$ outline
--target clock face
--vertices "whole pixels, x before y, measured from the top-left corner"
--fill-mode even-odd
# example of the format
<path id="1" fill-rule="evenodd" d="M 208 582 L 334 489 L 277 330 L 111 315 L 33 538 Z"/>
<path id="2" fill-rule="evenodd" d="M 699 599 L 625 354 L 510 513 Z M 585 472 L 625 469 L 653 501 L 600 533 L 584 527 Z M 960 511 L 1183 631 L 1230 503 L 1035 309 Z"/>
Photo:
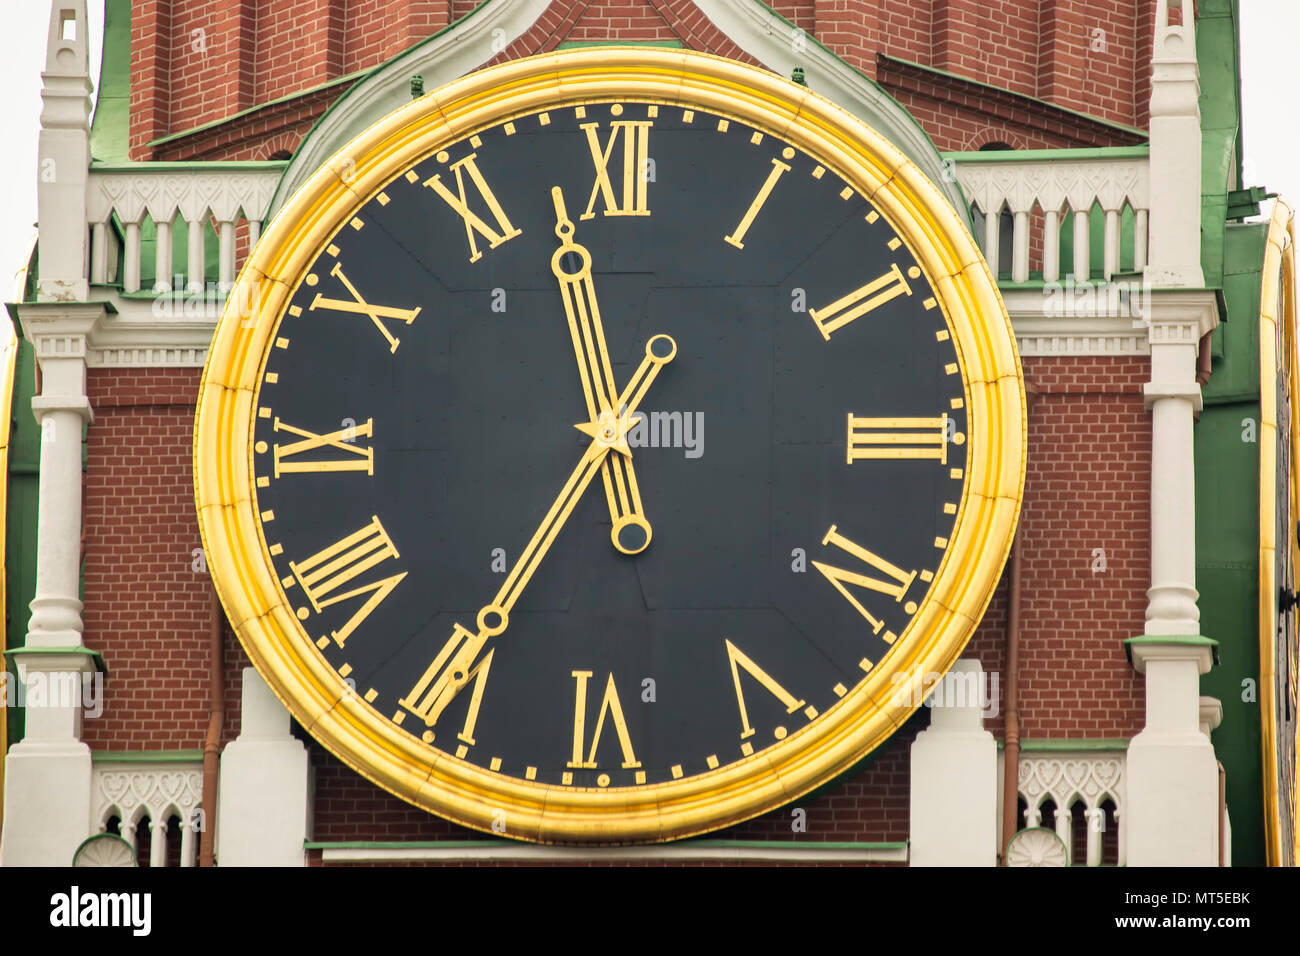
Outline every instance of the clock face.
<path id="1" fill-rule="evenodd" d="M 267 597 L 283 623 L 273 644 L 291 658 L 310 660 L 317 711 L 340 715 L 418 782 L 397 786 L 335 731 L 320 734 L 344 758 L 402 795 L 469 824 L 524 838 L 663 839 L 740 820 L 798 795 L 773 772 L 783 754 L 812 753 L 856 712 L 880 711 L 888 724 L 840 751 L 837 767 L 871 749 L 921 701 L 882 700 L 944 628 L 972 629 L 937 591 L 970 516 L 972 382 L 978 378 L 960 349 L 960 317 L 906 223 L 813 138 L 710 104 L 647 95 L 556 97 L 407 150 L 305 244 L 273 310 L 263 313 L 251 407 L 240 412 L 258 566 L 275 579 Z M 241 628 L 255 661 L 314 733 L 299 685 Z M 708 794 L 712 785 L 734 788 L 711 812 L 665 813 L 673 793 Z M 583 818 L 548 822 L 545 808 L 564 805 Z"/>

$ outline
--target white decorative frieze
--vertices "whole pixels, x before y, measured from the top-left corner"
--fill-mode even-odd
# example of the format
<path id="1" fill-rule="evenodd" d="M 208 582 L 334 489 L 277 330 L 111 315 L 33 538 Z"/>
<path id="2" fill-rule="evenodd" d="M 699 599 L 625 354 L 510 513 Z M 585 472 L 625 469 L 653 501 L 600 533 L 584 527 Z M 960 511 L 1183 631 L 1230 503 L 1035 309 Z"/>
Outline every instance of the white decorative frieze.
<path id="1" fill-rule="evenodd" d="M 166 839 L 168 824 L 173 817 L 179 820 L 181 836 L 181 866 L 194 866 L 197 843 L 196 837 L 204 825 L 201 809 L 202 793 L 202 761 L 197 760 L 180 762 L 120 761 L 94 763 L 92 774 L 90 835 L 105 832 L 110 817 L 119 818 L 121 836 L 135 848 L 136 829 L 141 820 L 148 820 L 151 834 L 150 866 L 161 866 L 166 864 Z"/>
<path id="2" fill-rule="evenodd" d="M 1068 848 L 1072 844 L 1075 807 L 1081 802 L 1087 835 L 1087 861 L 1071 861 L 1076 864 L 1099 865 L 1102 861 L 1102 838 L 1107 823 L 1103 804 L 1108 801 L 1115 807 L 1114 816 L 1118 830 L 1118 865 L 1125 864 L 1125 834 L 1123 820 L 1125 792 L 1125 753 L 1117 751 L 1082 752 L 1068 751 L 1022 753 L 1019 759 L 1019 792 L 1027 804 L 1025 829 L 1043 826 L 1043 806 L 1050 801 L 1055 807 L 1055 832 Z"/>
<path id="3" fill-rule="evenodd" d="M 1021 158 L 1008 153 L 972 153 L 952 156 L 952 167 L 966 197 L 984 218 L 983 236 L 977 236 L 991 271 L 996 275 L 1000 269 L 1002 213 L 1011 215 L 1012 238 L 1010 272 L 1013 283 L 1030 279 L 1031 222 L 1037 224 L 1042 236 L 1042 273 L 1044 282 L 1055 282 L 1067 273 L 1084 282 L 1091 276 L 1091 218 L 1096 205 L 1104 219 L 1104 258 L 1101 271 L 1107 280 L 1121 271 L 1122 215 L 1126 208 L 1133 213 L 1133 271 L 1141 272 L 1147 263 L 1150 178 L 1148 158 L 1128 148 L 1090 151 L 1097 155 L 1071 159 L 1054 150 L 1037 151 Z M 1073 263 L 1063 269 L 1060 259 L 1060 233 L 1064 214 L 1074 213 Z"/>
<path id="4" fill-rule="evenodd" d="M 90 283 L 109 283 L 116 265 L 116 235 L 113 223 L 114 216 L 123 227 L 123 290 L 131 294 L 140 290 L 141 258 L 141 228 L 146 216 L 155 224 L 158 240 L 155 244 L 155 291 L 170 291 L 174 274 L 185 275 L 184 288 L 201 291 L 205 286 L 205 228 L 215 222 L 219 252 L 219 286 L 229 289 L 236 272 L 236 227 L 242 220 L 248 223 L 249 247 L 257 240 L 285 164 L 281 162 L 260 163 L 130 163 L 92 166 L 86 186 L 87 218 L 91 228 Z M 172 263 L 172 228 L 186 230 L 187 263 Z"/>

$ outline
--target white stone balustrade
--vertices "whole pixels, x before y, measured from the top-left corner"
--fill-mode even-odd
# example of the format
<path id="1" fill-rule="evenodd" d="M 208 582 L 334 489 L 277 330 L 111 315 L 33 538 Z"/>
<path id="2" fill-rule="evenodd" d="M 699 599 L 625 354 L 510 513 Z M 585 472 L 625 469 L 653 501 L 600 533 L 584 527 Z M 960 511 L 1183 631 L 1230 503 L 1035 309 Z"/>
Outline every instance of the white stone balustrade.
<path id="1" fill-rule="evenodd" d="M 167 858 L 166 838 L 169 821 L 174 817 L 179 819 L 181 836 L 180 863 L 182 867 L 194 867 L 200 828 L 204 823 L 200 809 L 202 793 L 202 760 L 157 762 L 148 760 L 104 761 L 96 759 L 92 769 L 90 835 L 105 832 L 109 818 L 116 816 L 120 821 L 120 835 L 135 849 L 136 828 L 143 818 L 149 821 L 151 840 L 149 855 L 150 866 L 165 866 Z"/>
<path id="2" fill-rule="evenodd" d="M 1027 807 L 1024 829 L 1043 826 L 1042 808 L 1049 800 L 1056 806 L 1055 831 L 1068 848 L 1073 846 L 1074 807 L 1082 801 L 1087 838 L 1085 860 L 1070 860 L 1075 865 L 1097 866 L 1102 862 L 1102 843 L 1105 821 L 1104 803 L 1108 800 L 1113 804 L 1118 834 L 1118 865 L 1126 865 L 1126 845 L 1123 810 L 1125 797 L 1125 753 L 1121 750 L 1088 752 L 1064 750 L 1022 753 L 1019 759 L 1019 795 L 1025 800 Z"/>
<path id="3" fill-rule="evenodd" d="M 172 263 L 173 228 L 186 230 L 187 261 L 184 270 L 186 291 L 201 292 L 205 289 L 205 226 L 212 225 L 216 230 L 219 248 L 218 288 L 224 292 L 232 287 L 236 273 L 236 231 L 240 221 L 248 222 L 248 249 L 256 243 L 285 162 L 120 163 L 91 165 L 87 186 L 87 216 L 91 230 L 90 283 L 120 282 L 126 294 L 141 290 L 141 228 L 147 217 L 156 227 L 154 292 L 170 292 L 172 276 L 180 272 L 179 263 Z M 121 242 L 123 275 L 114 276 Z M 123 231 L 119 237 L 114 216 Z"/>
<path id="4" fill-rule="evenodd" d="M 1090 234 L 1094 205 L 1099 206 L 1105 220 L 1103 275 L 1108 280 L 1121 269 L 1122 216 L 1127 206 L 1133 213 L 1133 272 L 1143 272 L 1148 256 L 1149 163 L 1145 146 L 1078 150 L 991 151 L 945 155 L 971 207 L 984 217 L 984 235 L 977 237 L 993 275 L 998 275 L 1003 211 L 1012 216 L 1011 281 L 1018 283 L 1029 280 L 1031 255 L 1031 223 L 1041 223 L 1043 282 L 1057 282 L 1062 274 L 1060 235 L 1064 214 L 1074 213 L 1072 277 L 1085 283 L 1091 275 Z"/>

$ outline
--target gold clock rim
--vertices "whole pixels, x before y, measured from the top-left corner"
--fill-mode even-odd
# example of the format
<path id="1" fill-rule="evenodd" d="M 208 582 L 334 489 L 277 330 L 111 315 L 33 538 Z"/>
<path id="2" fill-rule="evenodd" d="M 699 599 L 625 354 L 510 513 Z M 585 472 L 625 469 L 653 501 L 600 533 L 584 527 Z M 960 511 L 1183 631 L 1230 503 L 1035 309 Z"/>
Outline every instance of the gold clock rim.
<path id="1" fill-rule="evenodd" d="M 518 60 L 472 74 L 412 102 L 367 129 L 311 176 L 271 223 L 240 274 L 215 334 L 202 377 L 195 424 L 194 473 L 200 528 L 215 587 L 250 659 L 291 713 L 325 746 L 354 770 L 403 799 L 466 826 L 489 832 L 503 811 L 507 836 L 539 842 L 627 843 L 664 841 L 708 832 L 776 809 L 836 776 L 881 745 L 920 705 L 915 694 L 899 695 L 890 675 L 903 672 L 911 689 L 927 674 L 947 672 L 966 646 L 998 582 L 1017 522 L 1025 472 L 1026 417 L 1023 378 L 1008 315 L 981 255 L 951 206 L 916 167 L 875 131 L 817 94 L 755 67 L 707 54 L 646 46 L 564 51 Z M 968 469 L 953 534 L 923 605 L 891 651 L 849 694 L 805 727 L 748 758 L 679 781 L 587 791 L 519 781 L 440 754 L 430 759 L 429 748 L 347 692 L 285 605 L 258 521 L 249 450 L 256 392 L 279 319 L 311 260 L 373 192 L 421 157 L 480 128 L 560 102 L 608 102 L 622 97 L 710 110 L 767 129 L 824 160 L 877 207 L 907 244 L 936 290 L 960 357 L 969 417 Z"/>

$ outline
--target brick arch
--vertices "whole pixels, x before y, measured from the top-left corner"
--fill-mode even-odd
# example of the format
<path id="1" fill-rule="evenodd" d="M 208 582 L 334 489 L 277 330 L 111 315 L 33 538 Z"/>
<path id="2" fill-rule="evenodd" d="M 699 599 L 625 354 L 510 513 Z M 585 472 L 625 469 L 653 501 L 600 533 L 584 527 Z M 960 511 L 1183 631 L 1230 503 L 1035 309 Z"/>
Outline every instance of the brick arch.
<path id="1" fill-rule="evenodd" d="M 992 128 L 986 127 L 973 134 L 963 143 L 962 150 L 968 152 L 977 151 L 989 143 L 998 142 L 1005 143 L 1013 149 L 1018 150 L 1030 148 L 1022 134 L 1007 128 Z"/>
<path id="2" fill-rule="evenodd" d="M 287 151 L 291 156 L 295 153 L 303 135 L 295 132 L 284 132 L 273 136 L 259 145 L 257 159 L 262 160 L 269 160 L 274 153 L 282 150 Z"/>

